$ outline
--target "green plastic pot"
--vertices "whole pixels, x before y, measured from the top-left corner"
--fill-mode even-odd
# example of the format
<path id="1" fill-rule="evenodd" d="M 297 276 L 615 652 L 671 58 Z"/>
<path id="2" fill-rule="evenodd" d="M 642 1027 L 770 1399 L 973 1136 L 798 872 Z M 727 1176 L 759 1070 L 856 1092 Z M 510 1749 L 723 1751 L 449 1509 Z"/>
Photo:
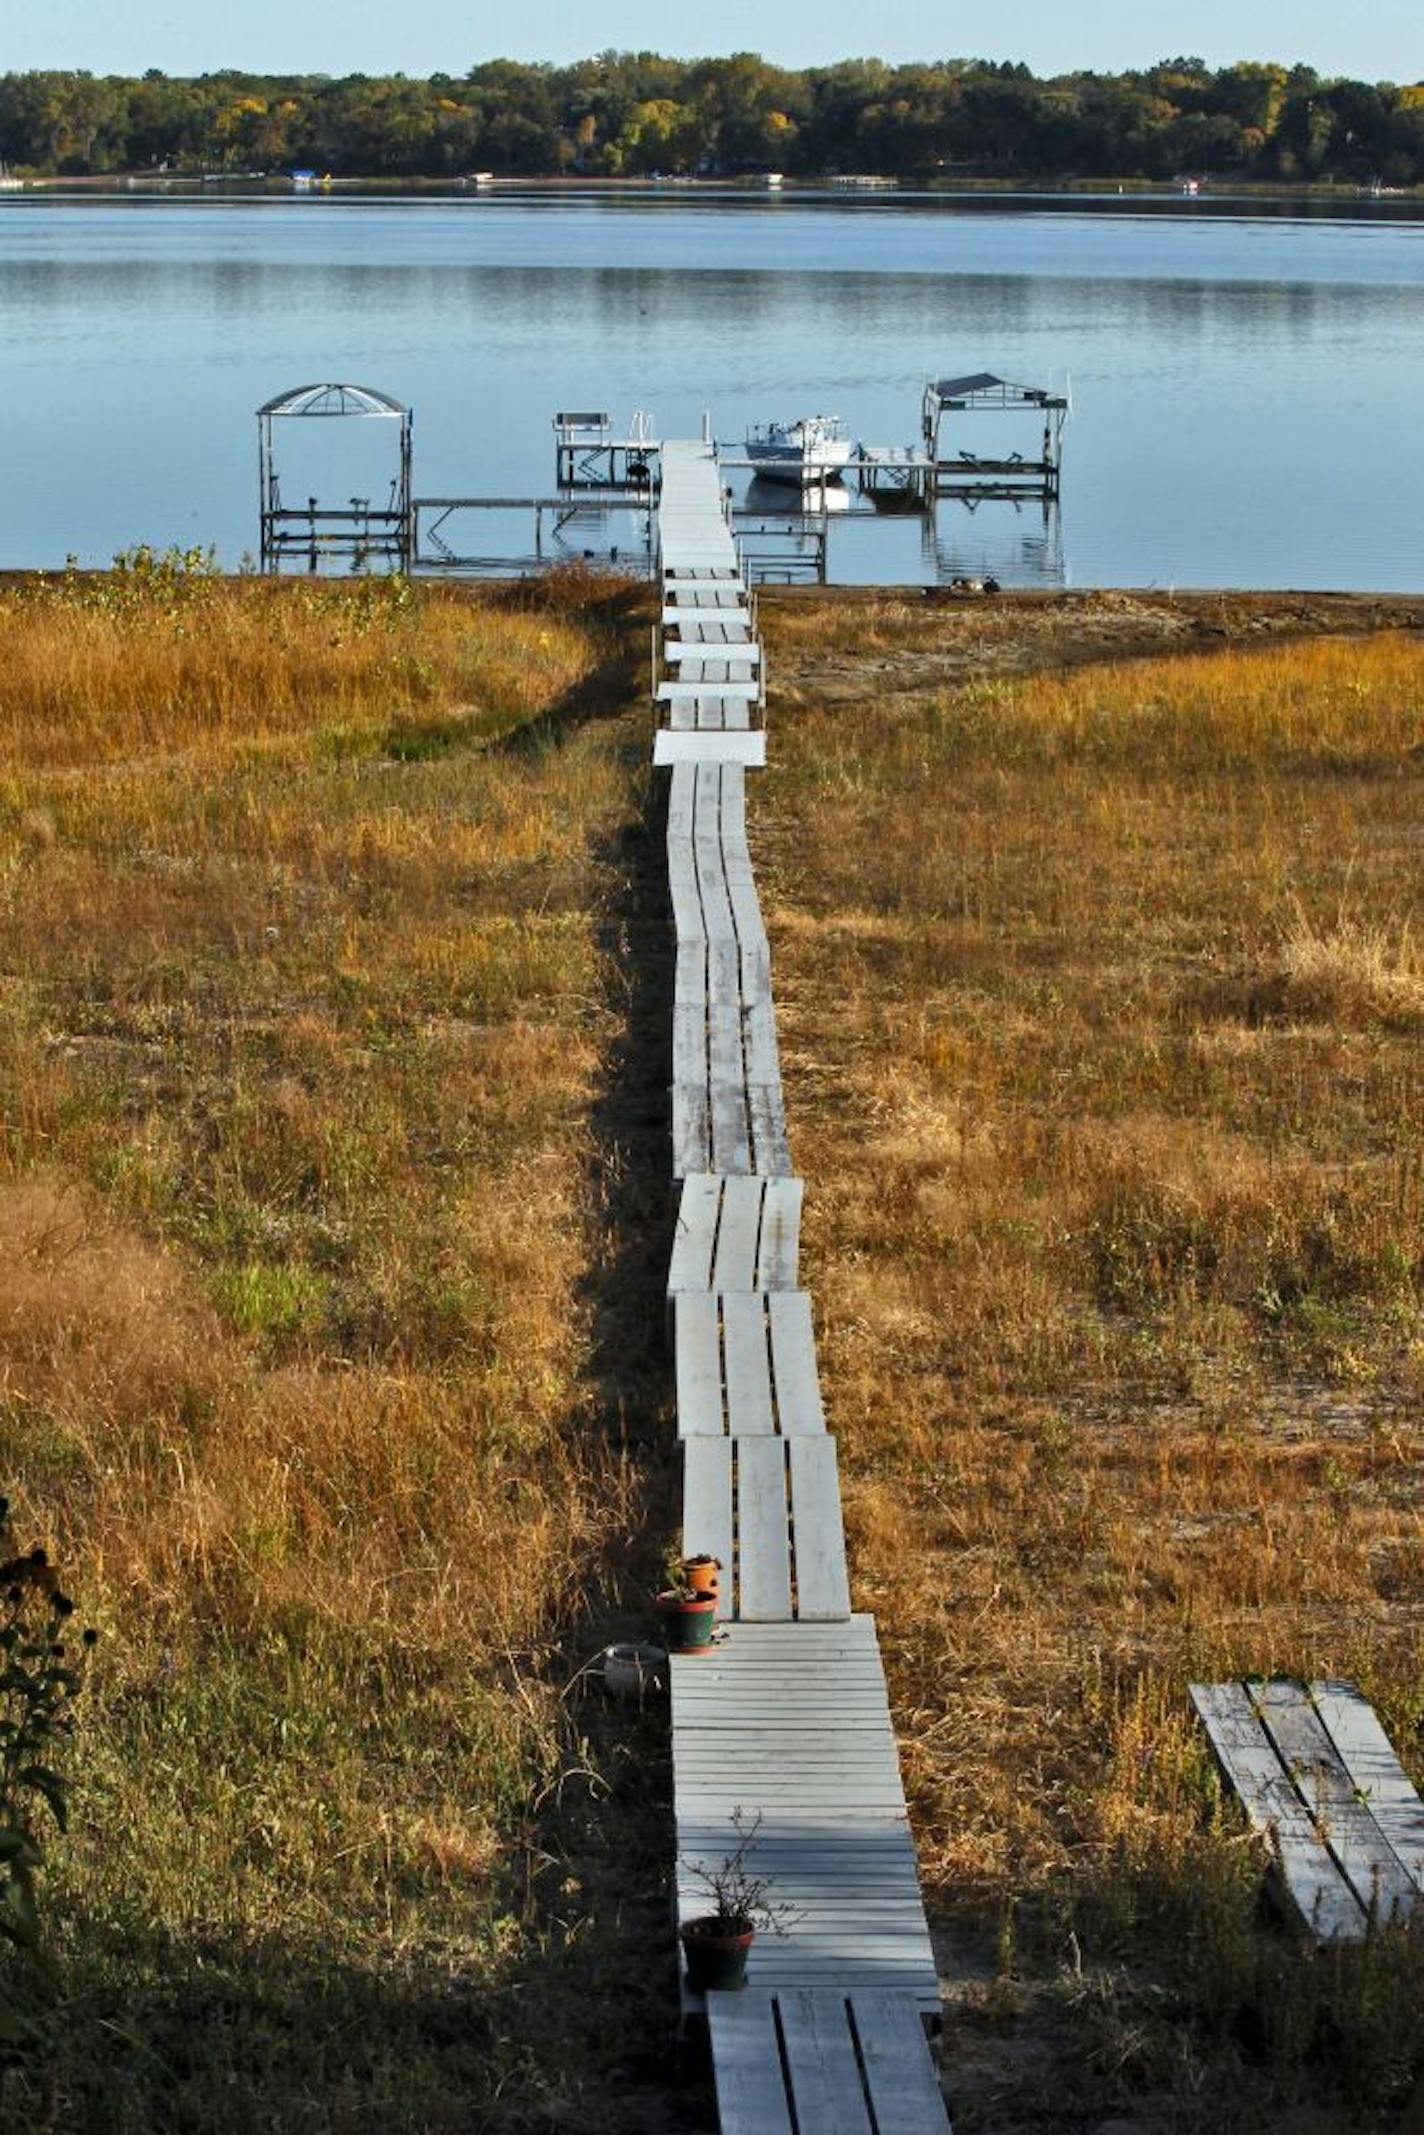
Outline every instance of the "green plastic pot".
<path id="1" fill-rule="evenodd" d="M 670 1590 L 655 1596 L 655 1606 L 668 1652 L 700 1652 L 710 1646 L 714 1629 L 717 1603 L 716 1595 L 698 1595 L 687 1599 Z"/>

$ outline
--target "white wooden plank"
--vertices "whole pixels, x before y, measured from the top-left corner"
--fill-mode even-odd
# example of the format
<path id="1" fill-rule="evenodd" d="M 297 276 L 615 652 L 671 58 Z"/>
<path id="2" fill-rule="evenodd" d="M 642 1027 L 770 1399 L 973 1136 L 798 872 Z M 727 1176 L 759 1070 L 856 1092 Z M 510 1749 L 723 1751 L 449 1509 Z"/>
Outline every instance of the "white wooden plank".
<path id="1" fill-rule="evenodd" d="M 668 842 L 668 870 L 675 939 L 679 941 L 695 942 L 705 938 L 706 928 L 703 916 L 695 856 L 690 841 L 670 836 Z"/>
<path id="2" fill-rule="evenodd" d="M 707 1015 L 709 1072 L 711 1081 L 735 1085 L 740 1091 L 745 1079 L 740 1017 L 736 1002 L 735 972 L 737 967 L 735 943 L 719 936 L 709 941 L 707 969 L 708 998 Z M 730 1168 L 719 1163 L 710 1168 L 720 1171 Z"/>
<path id="3" fill-rule="evenodd" d="M 700 1003 L 675 1002 L 673 1014 L 673 1078 L 675 1084 L 705 1087 L 709 1079 L 708 1036 L 705 1011 Z"/>
<path id="4" fill-rule="evenodd" d="M 758 946 L 764 949 L 765 937 L 758 941 L 737 912 L 739 942 L 742 952 L 741 975 L 743 1037 L 749 1080 L 779 1091 L 781 1086 L 779 1056 L 769 978 L 759 976 L 763 968 L 763 958 L 756 953 Z"/>
<path id="5" fill-rule="evenodd" d="M 738 682 L 726 679 L 710 683 L 698 678 L 684 680 L 664 680 L 659 682 L 654 693 L 655 701 L 661 704 L 695 703 L 710 696 L 726 701 L 758 702 L 761 686 L 753 679 Z"/>
<path id="6" fill-rule="evenodd" d="M 711 1167 L 724 1174 L 746 1174 L 752 1171 L 752 1150 L 746 1092 L 740 1084 L 715 1082 L 710 1086 Z"/>
<path id="7" fill-rule="evenodd" d="M 1352 1683 L 1327 1679 L 1310 1684 L 1315 1706 L 1348 1774 L 1358 1799 L 1365 1805 L 1417 1889 L 1424 1889 L 1424 1803 L 1406 1776 L 1372 1706 Z"/>
<path id="8" fill-rule="evenodd" d="M 950 2122 L 925 2031 L 922 2012 L 913 1997 L 860 1990 L 851 1995 L 851 2020 L 868 2086 L 876 2135 L 951 2135 Z"/>
<path id="9" fill-rule="evenodd" d="M 851 1614 L 842 1514 L 837 1479 L 837 1451 L 835 1438 L 824 1435 L 817 1437 L 794 1437 L 787 1440 L 790 1468 L 798 1618 L 813 1620 L 834 1620 Z"/>
<path id="10" fill-rule="evenodd" d="M 777 2001 L 785 2062 L 798 2126 L 816 2130 L 818 2135 L 874 2135 L 861 2083 L 843 1994 L 794 1990 L 780 1992 Z"/>
<path id="11" fill-rule="evenodd" d="M 1383 1921 L 1408 1915 L 1417 1897 L 1415 1885 L 1387 1844 L 1367 1805 L 1361 1802 L 1316 1709 L 1300 1683 L 1278 1679 L 1257 1685 L 1255 1695 L 1276 1750 L 1314 1819 L 1316 1827 L 1364 1908 Z"/>
<path id="12" fill-rule="evenodd" d="M 678 1436 L 723 1436 L 724 1419 L 717 1300 L 711 1293 L 686 1292 L 676 1298 L 674 1309 Z"/>
<path id="13" fill-rule="evenodd" d="M 653 762 L 657 768 L 686 763 L 737 763 L 755 768 L 765 767 L 766 758 L 766 735 L 764 729 L 741 731 L 676 733 L 660 727 L 655 737 Z"/>
<path id="14" fill-rule="evenodd" d="M 1284 1770 L 1251 1696 L 1240 1682 L 1190 1685 L 1190 1694 L 1225 1773 L 1239 1797 L 1252 1826 L 1269 1837 L 1282 1887 L 1304 1922 L 1320 1940 L 1358 1939 L 1364 1930 L 1364 1912 L 1321 1841 L 1309 1813 Z"/>
<path id="15" fill-rule="evenodd" d="M 793 2135 L 771 1999 L 768 1995 L 745 1991 L 733 1994 L 713 1993 L 707 1996 L 707 2014 L 721 2135 Z"/>
<path id="16" fill-rule="evenodd" d="M 684 1442 L 683 1548 L 686 1555 L 708 1554 L 717 1557 L 725 1568 L 733 1564 L 733 1470 L 731 1441 L 723 1437 L 697 1437 Z M 717 1615 L 730 1615 L 732 1607 L 732 1582 L 729 1576 L 723 1580 Z M 675 1680 L 681 1671 L 675 1656 L 672 1672 Z M 688 1665 L 698 1665 L 701 1657 L 693 1656 Z"/>
<path id="17" fill-rule="evenodd" d="M 799 1270 L 799 1232 L 805 1182 L 795 1177 L 765 1179 L 757 1264 L 756 1287 L 773 1292 L 796 1289 Z"/>
<path id="18" fill-rule="evenodd" d="M 696 700 L 694 724 L 699 729 L 711 727 L 731 731 L 746 731 L 753 726 L 752 706 L 756 700 L 735 695 L 732 684 L 709 684 L 709 693 L 705 692 Z"/>
<path id="19" fill-rule="evenodd" d="M 721 1298 L 723 1330 L 727 1427 L 730 1437 L 773 1435 L 775 1428 L 770 1369 L 770 1356 L 764 1302 L 760 1295 L 746 1291 L 728 1293 Z"/>
<path id="20" fill-rule="evenodd" d="M 770 1294 L 768 1301 L 775 1393 L 780 1431 L 787 1437 L 825 1433 L 826 1425 L 820 1392 L 812 1324 L 811 1300 L 808 1293 L 793 1291 Z"/>
<path id="21" fill-rule="evenodd" d="M 672 1173 L 675 1181 L 709 1169 L 711 1150 L 710 1100 L 706 1086 L 677 1083 L 672 1086 Z"/>
<path id="22" fill-rule="evenodd" d="M 760 670 L 762 649 L 758 643 L 747 642 L 731 651 L 724 645 L 695 643 L 685 639 L 666 640 L 662 648 L 663 658 L 668 665 L 677 667 L 680 676 L 705 673 L 710 669 L 720 674 L 733 665 L 745 668 L 745 679 L 750 679 Z"/>
<path id="23" fill-rule="evenodd" d="M 791 1562 L 784 1444 L 777 1437 L 745 1440 L 737 1444 L 738 1616 L 750 1620 L 789 1620 L 791 1616 Z"/>
<path id="24" fill-rule="evenodd" d="M 675 769 L 668 781 L 666 831 L 670 845 L 674 839 L 690 839 L 692 827 L 696 775 L 694 767 L 684 766 Z"/>
<path id="25" fill-rule="evenodd" d="M 757 1261 L 762 1222 L 763 1181 L 749 1175 L 726 1179 L 722 1188 L 713 1267 L 713 1286 L 719 1291 L 751 1291 L 757 1288 Z"/>
<path id="26" fill-rule="evenodd" d="M 746 1092 L 752 1131 L 755 1170 L 762 1175 L 789 1175 L 793 1170 L 780 1086 L 761 1083 L 748 1083 Z"/>
<path id="27" fill-rule="evenodd" d="M 680 1003 L 694 1001 L 705 1009 L 707 993 L 707 953 L 705 939 L 678 943 L 675 954 L 674 983 L 675 1000 Z"/>
<path id="28" fill-rule="evenodd" d="M 668 1280 L 669 1293 L 711 1290 L 723 1183 L 711 1174 L 697 1174 L 683 1180 Z"/>

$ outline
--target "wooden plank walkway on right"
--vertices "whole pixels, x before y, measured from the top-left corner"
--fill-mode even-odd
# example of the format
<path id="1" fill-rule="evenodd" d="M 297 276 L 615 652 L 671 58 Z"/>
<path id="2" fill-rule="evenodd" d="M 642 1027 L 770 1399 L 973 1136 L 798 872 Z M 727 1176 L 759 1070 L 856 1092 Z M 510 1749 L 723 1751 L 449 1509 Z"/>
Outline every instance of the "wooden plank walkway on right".
<path id="1" fill-rule="evenodd" d="M 1367 1700 L 1349 1683 L 1273 1679 L 1191 1685 L 1190 1694 L 1225 1776 L 1240 1799 L 1250 1824 L 1268 1838 L 1279 1889 L 1308 1931 L 1321 1943 L 1364 1939 L 1374 1924 L 1408 1918 L 1424 1894 L 1424 1803 L 1410 1784 Z"/>

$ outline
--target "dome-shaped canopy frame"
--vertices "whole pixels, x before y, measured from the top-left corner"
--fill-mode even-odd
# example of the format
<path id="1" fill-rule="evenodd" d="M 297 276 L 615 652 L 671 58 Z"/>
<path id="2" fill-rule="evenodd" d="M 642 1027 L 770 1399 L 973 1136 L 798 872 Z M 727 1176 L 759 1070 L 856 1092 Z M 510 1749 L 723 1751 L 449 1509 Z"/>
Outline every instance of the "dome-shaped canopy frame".
<path id="1" fill-rule="evenodd" d="M 411 409 L 375 388 L 349 382 L 327 381 L 303 385 L 273 397 L 258 409 L 260 473 L 260 540 L 262 569 L 279 570 L 284 556 L 299 557 L 313 573 L 324 560 L 344 560 L 359 568 L 375 557 L 389 561 L 399 570 L 409 570 L 412 553 L 411 454 L 412 418 Z M 371 499 L 353 497 L 342 507 L 323 507 L 311 496 L 302 508 L 284 506 L 274 447 L 274 423 L 287 418 L 354 418 L 394 420 L 398 425 L 398 464 L 386 503 L 373 507 Z"/>
<path id="2" fill-rule="evenodd" d="M 298 387 L 271 399 L 258 410 L 259 419 L 279 417 L 383 417 L 408 418 L 410 412 L 404 405 L 376 389 L 354 383 L 325 382 Z"/>

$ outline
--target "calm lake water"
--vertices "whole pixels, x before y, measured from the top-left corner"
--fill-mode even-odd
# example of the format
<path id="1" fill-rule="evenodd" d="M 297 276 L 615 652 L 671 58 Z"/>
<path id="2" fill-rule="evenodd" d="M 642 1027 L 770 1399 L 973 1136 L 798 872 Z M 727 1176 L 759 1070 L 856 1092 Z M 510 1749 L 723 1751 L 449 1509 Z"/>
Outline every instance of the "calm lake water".
<path id="1" fill-rule="evenodd" d="M 835 411 L 868 443 L 911 443 L 926 378 L 988 369 L 1030 384 L 1072 386 L 1061 516 L 1034 505 L 941 503 L 933 524 L 840 515 L 831 530 L 832 577 L 896 582 L 991 569 L 1007 583 L 1421 589 L 1424 479 L 1424 218 L 1408 212 L 1285 213 L 1248 204 L 627 196 L 500 193 L 436 199 L 0 196 L 0 565 L 102 562 L 132 542 L 215 543 L 228 564 L 256 550 L 256 406 L 280 390 L 321 378 L 373 384 L 414 407 L 416 494 L 547 494 L 553 487 L 551 416 L 557 408 L 650 409 L 659 433 L 694 435 L 705 408 L 727 441 L 758 420 Z M 286 425 L 283 486 L 290 499 L 384 494 L 377 424 Z M 960 440 L 980 453 L 1038 445 L 1031 418 L 1020 436 L 966 430 Z M 527 547 L 525 521 L 481 538 Z"/>

